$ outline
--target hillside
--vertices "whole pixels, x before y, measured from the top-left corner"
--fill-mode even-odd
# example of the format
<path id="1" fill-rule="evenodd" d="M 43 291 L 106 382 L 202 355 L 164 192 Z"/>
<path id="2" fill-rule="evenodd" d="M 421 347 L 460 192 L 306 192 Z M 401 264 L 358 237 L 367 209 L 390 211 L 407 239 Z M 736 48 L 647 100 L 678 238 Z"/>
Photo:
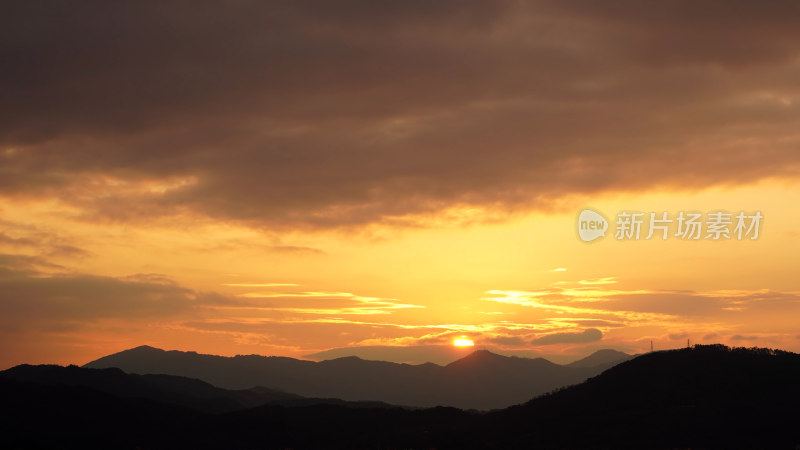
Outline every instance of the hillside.
<path id="1" fill-rule="evenodd" d="M 523 405 L 507 409 L 491 416 L 490 434 L 494 437 L 509 436 L 507 446 L 522 440 L 543 447 L 591 447 L 594 442 L 623 443 L 629 448 L 793 448 L 800 443 L 800 430 L 796 425 L 800 420 L 800 355 L 792 353 L 767 349 L 733 349 L 720 345 L 698 345 L 693 348 L 645 354 L 620 364 L 585 382 L 535 399 Z M 526 430 L 521 438 L 519 430 Z"/>
<path id="2" fill-rule="evenodd" d="M 61 387 L 84 388 L 125 399 L 144 400 L 210 413 L 218 413 L 236 411 L 266 405 L 300 406 L 322 404 L 333 404 L 341 406 L 379 408 L 393 406 L 377 402 L 349 402 L 338 399 L 308 398 L 293 394 L 260 386 L 244 390 L 229 390 L 218 388 L 200 380 L 185 377 L 159 374 L 138 375 L 125 373 L 118 368 L 97 369 L 72 366 L 65 367 L 53 365 L 20 365 L 4 371 L 0 372 L 0 379 L 57 388 Z"/>
<path id="3" fill-rule="evenodd" d="M 534 396 L 565 386 L 578 383 L 601 372 L 610 366 L 606 358 L 598 358 L 598 366 L 564 366 L 555 364 L 541 358 L 534 359 L 502 356 L 481 349 L 444 367 L 434 364 L 410 365 L 348 357 L 316 362 L 283 357 L 267 357 L 254 355 L 227 357 L 200 354 L 192 352 L 169 351 L 143 346 L 104 357 L 84 365 L 88 368 L 102 368 L 115 367 L 129 373 L 148 374 L 165 374 L 195 378 L 226 389 L 246 389 L 256 386 L 264 386 L 297 394 L 305 397 L 326 398 L 332 397 L 352 401 L 380 401 L 392 404 L 424 407 L 449 406 L 467 409 L 491 410 L 524 402 Z M 622 358 L 628 355 L 618 354 Z"/>
<path id="4" fill-rule="evenodd" d="M 0 445 L 15 448 L 138 448 L 145 449 L 193 448 L 197 449 L 298 448 L 318 449 L 385 448 L 486 448 L 490 449 L 543 448 L 597 449 L 644 448 L 662 449 L 683 448 L 795 448 L 800 442 L 800 355 L 764 349 L 732 349 L 722 346 L 697 346 L 691 349 L 650 353 L 622 363 L 585 382 L 531 400 L 525 404 L 482 415 L 445 407 L 420 410 L 381 408 L 350 408 L 327 404 L 292 407 L 269 405 L 222 414 L 211 414 L 142 399 L 119 397 L 87 387 L 23 382 L 0 376 L 0 391 L 4 421 L 0 422 Z M 495 355 L 479 353 L 459 365 L 485 364 L 484 359 L 501 362 Z"/>

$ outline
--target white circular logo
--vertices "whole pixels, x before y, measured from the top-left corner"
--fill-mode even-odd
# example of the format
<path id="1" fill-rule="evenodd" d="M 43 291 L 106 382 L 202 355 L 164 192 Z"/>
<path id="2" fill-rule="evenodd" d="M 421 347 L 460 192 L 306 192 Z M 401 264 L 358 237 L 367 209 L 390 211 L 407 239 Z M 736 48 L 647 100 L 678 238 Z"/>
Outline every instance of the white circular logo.
<path id="1" fill-rule="evenodd" d="M 585 242 L 589 242 L 599 238 L 605 236 L 607 230 L 609 225 L 605 217 L 600 213 L 590 209 L 585 209 L 580 212 L 578 219 L 578 234 L 581 240 Z"/>

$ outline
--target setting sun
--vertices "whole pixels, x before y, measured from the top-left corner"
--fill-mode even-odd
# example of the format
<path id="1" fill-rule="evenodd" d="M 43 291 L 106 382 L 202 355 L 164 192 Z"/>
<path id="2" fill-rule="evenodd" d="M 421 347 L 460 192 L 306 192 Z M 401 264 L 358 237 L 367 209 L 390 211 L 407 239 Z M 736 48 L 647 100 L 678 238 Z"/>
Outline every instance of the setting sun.
<path id="1" fill-rule="evenodd" d="M 457 347 L 469 347 L 474 346 L 474 342 L 472 340 L 464 338 L 459 338 L 454 340 L 453 345 Z"/>

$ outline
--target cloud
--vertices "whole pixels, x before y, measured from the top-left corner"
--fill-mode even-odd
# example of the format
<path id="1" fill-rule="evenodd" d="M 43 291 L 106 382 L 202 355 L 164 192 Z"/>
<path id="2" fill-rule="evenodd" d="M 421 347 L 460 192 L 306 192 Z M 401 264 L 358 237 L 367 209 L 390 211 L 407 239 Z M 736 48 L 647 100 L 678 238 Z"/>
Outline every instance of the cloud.
<path id="1" fill-rule="evenodd" d="M 570 325 L 545 321 L 537 323 L 522 323 L 504 322 L 469 324 L 409 323 L 394 321 L 389 316 L 379 316 L 382 320 L 366 320 L 359 316 L 346 316 L 334 317 L 310 314 L 288 314 L 272 310 L 244 320 L 236 311 L 229 319 L 217 317 L 204 320 L 183 321 L 179 327 L 189 330 L 233 336 L 239 339 L 243 336 L 261 337 L 274 336 L 273 343 L 282 340 L 307 348 L 319 348 L 321 338 L 330 347 L 346 349 L 312 356 L 326 358 L 353 355 L 371 359 L 380 348 L 388 347 L 387 354 L 395 361 L 406 362 L 411 361 L 424 362 L 421 355 L 430 355 L 431 348 L 453 349 L 453 339 L 465 337 L 474 341 L 478 348 L 486 348 L 507 353 L 531 355 L 530 350 L 526 350 L 527 340 L 533 332 L 545 333 L 571 328 Z M 444 359 L 428 359 L 435 362 L 448 362 L 454 359 L 449 349 Z M 399 348 L 421 348 L 420 352 L 413 350 L 399 350 Z"/>
<path id="2" fill-rule="evenodd" d="M 29 272 L 18 272 L 0 278 L 0 320 L 7 329 L 18 327 L 20 323 L 33 328 L 58 324 L 90 323 L 101 319 L 150 320 L 166 320 L 180 316 L 191 315 L 195 305 L 204 302 L 204 295 L 172 283 L 166 283 L 155 280 L 148 281 L 135 278 L 130 279 L 74 274 L 63 274 L 47 275 Z"/>
<path id="3" fill-rule="evenodd" d="M 6 244 L 12 246 L 35 246 L 36 242 L 31 239 L 21 237 L 19 238 L 15 238 L 7 235 L 3 233 L 0 233 L 0 244 Z"/>
<path id="4" fill-rule="evenodd" d="M 565 332 L 571 333 L 575 327 L 589 327 L 602 331 L 604 342 L 614 342 L 635 334 L 647 336 L 640 341 L 647 346 L 654 335 L 659 340 L 678 341 L 693 336 L 703 336 L 702 341 L 716 341 L 732 343 L 737 341 L 780 342 L 796 334 L 796 325 L 791 319 L 800 313 L 800 292 L 762 289 L 714 290 L 695 291 L 687 290 L 653 290 L 619 289 L 613 286 L 575 287 L 560 284 L 530 291 L 500 290 L 488 291 L 483 300 L 501 303 L 517 308 L 517 317 L 528 322 L 540 321 L 551 328 L 533 330 L 542 338 Z"/>
<path id="5" fill-rule="evenodd" d="M 255 2 L 199 7 L 184 2 L 75 4 L 18 2 L 5 8 L 0 21 L 0 50 L 4 59 L 0 144 L 0 196 L 53 199 L 75 209 L 85 220 L 144 221 L 187 214 L 275 229 L 357 227 L 377 223 L 393 226 L 421 226 L 438 214 L 458 223 L 523 209 L 552 210 L 570 196 L 653 188 L 689 189 L 799 174 L 797 60 L 800 50 L 795 2 L 674 2 L 656 6 L 637 2 L 465 1 L 375 3 L 362 0 L 346 0 L 333 7 L 322 1 Z M 308 251 L 279 245 L 274 251 Z"/>
<path id="6" fill-rule="evenodd" d="M 650 323 L 663 325 L 675 320 L 724 318 L 745 314 L 751 319 L 768 314 L 793 314 L 800 311 L 800 293 L 791 291 L 751 290 L 716 290 L 710 291 L 670 290 L 629 290 L 598 287 L 560 287 L 556 286 L 529 291 L 491 290 L 483 300 L 528 307 L 544 312 L 556 311 L 582 319 L 597 319 L 639 324 Z"/>
<path id="7" fill-rule="evenodd" d="M 731 68 L 779 62 L 791 58 L 797 49 L 791 40 L 800 34 L 789 25 L 800 12 L 798 5 L 788 0 L 772 1 L 762 9 L 751 3 L 739 0 L 724 3 L 712 2 L 695 2 L 684 0 L 655 5 L 641 3 L 634 0 L 619 0 L 601 3 L 583 0 L 566 3 L 549 0 L 547 5 L 566 12 L 573 18 L 582 18 L 595 23 L 606 20 L 606 26 L 621 27 L 623 31 L 608 36 L 623 57 L 632 59 L 644 64 L 660 66 L 676 64 L 716 64 Z M 724 36 L 724 31 L 737 31 Z M 768 28 L 771 33 L 763 33 Z"/>
<path id="8" fill-rule="evenodd" d="M 738 334 L 730 336 L 730 339 L 734 341 L 750 341 L 757 340 L 761 337 L 754 335 L 741 335 Z"/>
<path id="9" fill-rule="evenodd" d="M 243 308 L 248 307 L 263 310 L 282 311 L 294 313 L 334 316 L 339 315 L 361 315 L 390 314 L 394 310 L 413 308 L 425 308 L 422 306 L 402 303 L 395 299 L 362 296 L 344 292 L 327 292 L 302 291 L 298 292 L 249 292 L 236 295 L 241 300 L 237 303 Z M 267 299 L 269 303 L 264 303 L 261 299 Z"/>
<path id="10" fill-rule="evenodd" d="M 487 342 L 504 346 L 523 346 L 527 343 L 524 339 L 518 336 L 504 336 L 503 335 L 499 336 L 491 337 L 486 339 Z"/>
<path id="11" fill-rule="evenodd" d="M 267 251 L 278 253 L 297 254 L 301 254 L 322 255 L 326 253 L 322 250 L 310 247 L 300 246 L 280 245 L 275 246 L 269 246 Z"/>
<path id="12" fill-rule="evenodd" d="M 201 320 L 211 312 L 240 307 L 237 299 L 219 293 L 198 291 L 181 285 L 163 274 L 142 273 L 119 277 L 92 275 L 70 271 L 41 257 L 15 254 L 0 254 L 0 322 L 3 332 L 77 331 L 99 324 L 112 322 L 121 323 L 125 326 L 140 327 L 144 324 L 167 326 L 180 320 Z"/>
<path id="13" fill-rule="evenodd" d="M 145 328 L 165 333 L 219 333 L 238 343 L 267 343 L 274 348 L 289 347 L 288 337 L 292 338 L 292 351 L 299 352 L 298 342 L 307 349 L 318 348 L 320 341 L 344 345 L 372 338 L 378 328 L 383 329 L 382 335 L 397 340 L 407 335 L 411 329 L 420 343 L 437 343 L 445 334 L 460 331 L 447 326 L 405 327 L 401 324 L 377 322 L 373 317 L 390 317 L 397 311 L 420 307 L 390 299 L 339 292 L 307 291 L 292 283 L 239 283 L 227 287 L 244 291 L 241 296 L 199 291 L 188 288 L 161 274 L 143 273 L 122 277 L 100 276 L 71 272 L 40 257 L 0 253 L 0 334 L 10 336 L 42 334 L 64 336 L 90 335 L 97 330 L 112 334 Z M 350 332 L 353 336 L 331 339 L 330 333 Z M 367 320 L 350 320 L 357 317 Z"/>
<path id="14" fill-rule="evenodd" d="M 567 343 L 584 343 L 598 341 L 602 338 L 603 335 L 601 331 L 595 328 L 590 328 L 580 332 L 561 332 L 549 334 L 531 340 L 531 345 L 547 345 Z"/>
<path id="15" fill-rule="evenodd" d="M 490 295 L 482 300 L 521 306 L 534 309 L 545 318 L 562 322 L 591 319 L 598 320 L 605 320 L 620 323 L 661 323 L 677 318 L 673 315 L 656 312 L 650 312 L 624 302 L 626 298 L 637 294 L 646 295 L 653 291 L 629 291 L 613 289 L 579 287 L 573 288 L 552 287 L 531 291 L 493 290 L 486 292 Z M 570 316 L 558 317 L 565 314 Z"/>
<path id="16" fill-rule="evenodd" d="M 600 278 L 596 278 L 584 280 L 580 280 L 578 283 L 582 285 L 597 285 L 616 284 L 617 282 L 614 277 L 604 277 Z"/>
<path id="17" fill-rule="evenodd" d="M 626 325 L 622 322 L 618 322 L 605 320 L 593 319 L 569 319 L 568 321 L 573 324 L 583 327 L 595 327 L 612 328 L 623 327 Z"/>
<path id="18" fill-rule="evenodd" d="M 0 248 L 4 247 L 9 248 L 13 251 L 33 251 L 44 257 L 67 258 L 82 258 L 90 256 L 90 252 L 71 244 L 71 240 L 63 237 L 57 233 L 43 231 L 35 227 L 0 221 Z M 9 234 L 3 230 L 4 228 L 11 231 L 16 237 Z"/>
<path id="19" fill-rule="evenodd" d="M 0 280 L 5 276 L 19 276 L 27 274 L 37 273 L 41 270 L 56 270 L 63 269 L 63 266 L 52 263 L 39 256 L 16 254 L 8 254 L 0 253 Z"/>

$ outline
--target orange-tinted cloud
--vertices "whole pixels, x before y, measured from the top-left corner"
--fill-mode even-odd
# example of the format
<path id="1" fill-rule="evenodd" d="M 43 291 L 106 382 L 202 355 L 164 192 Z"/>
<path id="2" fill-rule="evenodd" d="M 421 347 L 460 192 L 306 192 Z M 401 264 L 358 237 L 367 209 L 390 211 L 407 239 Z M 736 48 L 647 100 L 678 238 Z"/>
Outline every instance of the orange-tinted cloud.
<path id="1" fill-rule="evenodd" d="M 530 341 L 534 346 L 542 345 L 548 345 L 566 343 L 582 343 L 598 341 L 602 338 L 602 332 L 595 328 L 590 328 L 580 332 L 563 332 L 548 334 Z"/>
<path id="2" fill-rule="evenodd" d="M 185 214 L 278 229 L 346 227 L 375 223 L 403 226 L 425 224 L 427 216 L 460 206 L 486 212 L 556 208 L 569 195 L 636 189 L 693 188 L 799 174 L 797 60 L 800 52 L 797 5 L 792 2 L 671 2 L 667 5 L 644 5 L 634 1 L 592 2 L 398 2 L 391 5 L 354 0 L 330 5 L 324 2 L 241 2 L 234 6 L 196 8 L 181 2 L 94 5 L 20 2 L 6 8 L 0 22 L 0 51 L 4 56 L 0 146 L 0 196 L 52 198 L 79 209 L 82 216 L 91 220 L 139 221 Z"/>

